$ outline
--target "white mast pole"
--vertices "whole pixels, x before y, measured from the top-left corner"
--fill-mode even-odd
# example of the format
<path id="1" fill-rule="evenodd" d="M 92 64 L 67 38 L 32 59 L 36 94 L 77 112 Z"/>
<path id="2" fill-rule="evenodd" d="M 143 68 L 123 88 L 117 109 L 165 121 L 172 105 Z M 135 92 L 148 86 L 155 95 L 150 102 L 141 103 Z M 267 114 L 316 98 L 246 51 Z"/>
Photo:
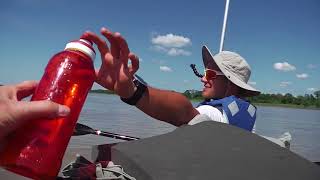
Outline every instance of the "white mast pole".
<path id="1" fill-rule="evenodd" d="M 220 46 L 219 52 L 221 52 L 223 50 L 224 42 L 225 33 L 227 21 L 228 14 L 229 4 L 229 0 L 226 0 L 226 2 L 225 11 L 223 24 L 221 37 Z"/>

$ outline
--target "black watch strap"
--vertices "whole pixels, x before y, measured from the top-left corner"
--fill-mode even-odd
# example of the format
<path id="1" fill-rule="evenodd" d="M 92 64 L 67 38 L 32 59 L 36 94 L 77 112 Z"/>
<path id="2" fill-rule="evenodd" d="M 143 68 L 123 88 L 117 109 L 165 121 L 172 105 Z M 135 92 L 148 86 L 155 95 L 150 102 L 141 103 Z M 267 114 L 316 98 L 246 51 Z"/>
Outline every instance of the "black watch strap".
<path id="1" fill-rule="evenodd" d="M 140 100 L 147 88 L 148 87 L 139 81 L 135 79 L 134 81 L 133 81 L 135 85 L 137 88 L 133 95 L 129 98 L 121 98 L 123 97 L 119 98 L 124 102 L 130 105 L 136 105 L 139 100 Z"/>

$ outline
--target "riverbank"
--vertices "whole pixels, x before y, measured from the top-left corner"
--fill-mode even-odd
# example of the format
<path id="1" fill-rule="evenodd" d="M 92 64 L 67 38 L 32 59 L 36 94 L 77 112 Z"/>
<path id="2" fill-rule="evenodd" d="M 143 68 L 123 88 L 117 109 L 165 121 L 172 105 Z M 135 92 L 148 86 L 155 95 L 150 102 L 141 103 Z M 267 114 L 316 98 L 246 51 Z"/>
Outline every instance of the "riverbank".
<path id="1" fill-rule="evenodd" d="M 302 105 L 290 104 L 281 104 L 265 103 L 253 103 L 255 102 L 251 103 L 256 106 L 274 107 L 276 107 L 290 108 L 297 109 L 307 109 L 316 110 L 320 110 L 320 108 L 313 106 L 307 106 L 307 107 Z M 192 102 L 197 103 L 199 103 L 203 101 L 203 99 L 199 98 L 189 98 Z"/>
<path id="2" fill-rule="evenodd" d="M 112 91 L 101 89 L 97 89 L 95 90 L 90 90 L 89 93 L 93 93 L 106 94 L 116 94 Z"/>
<path id="3" fill-rule="evenodd" d="M 285 104 L 267 103 L 259 103 L 251 102 L 255 105 L 258 106 L 275 107 L 293 108 L 300 109 L 307 109 L 316 110 L 320 110 L 320 108 L 313 106 L 308 106 L 292 104 Z M 114 95 L 116 94 L 112 91 L 99 89 L 97 90 L 91 90 L 90 93 L 96 93 L 103 94 Z M 189 100 L 195 103 L 199 103 L 203 101 L 205 99 L 201 98 L 197 97 L 198 98 L 189 98 L 187 97 Z"/>
<path id="4" fill-rule="evenodd" d="M 315 106 L 306 107 L 302 105 L 288 104 L 280 104 L 264 103 L 253 103 L 254 105 L 259 106 L 274 107 L 282 107 L 287 108 L 302 109 L 320 110 L 320 108 L 314 107 Z"/>

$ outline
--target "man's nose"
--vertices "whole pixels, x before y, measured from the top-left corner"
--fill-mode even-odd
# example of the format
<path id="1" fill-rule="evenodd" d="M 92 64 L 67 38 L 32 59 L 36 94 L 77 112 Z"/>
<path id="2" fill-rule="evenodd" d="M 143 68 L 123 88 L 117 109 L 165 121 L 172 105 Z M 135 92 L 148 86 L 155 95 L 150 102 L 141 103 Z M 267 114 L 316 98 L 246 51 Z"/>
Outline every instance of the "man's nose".
<path id="1" fill-rule="evenodd" d="M 207 81 L 206 77 L 204 75 L 201 79 L 201 82 L 206 83 Z"/>

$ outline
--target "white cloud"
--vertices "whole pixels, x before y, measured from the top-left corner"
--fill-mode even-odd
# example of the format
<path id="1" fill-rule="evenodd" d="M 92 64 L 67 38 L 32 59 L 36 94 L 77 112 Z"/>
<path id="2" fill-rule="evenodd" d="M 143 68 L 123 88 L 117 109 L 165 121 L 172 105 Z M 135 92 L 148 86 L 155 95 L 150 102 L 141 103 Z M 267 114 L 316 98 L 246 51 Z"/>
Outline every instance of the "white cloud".
<path id="1" fill-rule="evenodd" d="M 151 49 L 156 51 L 159 52 L 164 53 L 170 56 L 190 56 L 191 54 L 191 52 L 184 49 L 182 48 L 192 44 L 191 43 L 191 41 L 189 38 L 172 34 L 170 33 L 171 34 L 164 35 L 160 35 L 156 36 L 151 39 L 152 46 Z"/>
<path id="2" fill-rule="evenodd" d="M 276 63 L 273 65 L 274 69 L 281 71 L 288 72 L 288 71 L 292 71 L 296 70 L 296 67 L 292 65 L 287 62 L 282 62 L 284 63 L 279 62 L 277 63 Z"/>
<path id="3" fill-rule="evenodd" d="M 248 84 L 252 85 L 256 85 L 258 83 L 251 81 L 249 81 Z"/>
<path id="4" fill-rule="evenodd" d="M 307 88 L 307 90 L 312 92 L 318 90 L 315 88 Z"/>
<path id="5" fill-rule="evenodd" d="M 164 53 L 168 52 L 168 49 L 162 46 L 156 45 L 152 46 L 151 49 L 152 49 L 159 52 L 166 52 Z"/>
<path id="6" fill-rule="evenodd" d="M 180 56 L 178 55 L 190 56 L 191 54 L 191 52 L 181 49 L 175 48 L 170 48 L 172 49 L 168 50 L 167 54 L 171 56 Z"/>
<path id="7" fill-rule="evenodd" d="M 190 45 L 191 45 L 191 40 L 189 38 L 177 35 L 170 33 L 171 34 L 163 35 L 159 35 L 155 37 L 153 37 L 151 41 L 153 45 L 158 45 L 169 48 L 173 47 L 178 48 L 184 47 Z"/>
<path id="8" fill-rule="evenodd" d="M 317 65 L 313 64 L 309 64 L 306 66 L 310 69 L 316 69 L 317 67 Z"/>
<path id="9" fill-rule="evenodd" d="M 308 74 L 304 73 L 300 74 L 296 74 L 296 77 L 299 79 L 304 79 L 308 78 Z"/>
<path id="10" fill-rule="evenodd" d="M 285 81 L 280 83 L 280 87 L 286 87 L 292 84 L 292 82 Z"/>
<path id="11" fill-rule="evenodd" d="M 172 69 L 170 67 L 166 66 L 160 66 L 160 71 L 167 72 L 172 72 Z"/>
<path id="12" fill-rule="evenodd" d="M 170 56 L 190 56 L 191 54 L 191 52 L 185 50 L 180 48 L 167 48 L 162 46 L 156 45 L 154 46 L 152 46 L 151 49 L 156 50 L 154 51 L 165 53 Z"/>

